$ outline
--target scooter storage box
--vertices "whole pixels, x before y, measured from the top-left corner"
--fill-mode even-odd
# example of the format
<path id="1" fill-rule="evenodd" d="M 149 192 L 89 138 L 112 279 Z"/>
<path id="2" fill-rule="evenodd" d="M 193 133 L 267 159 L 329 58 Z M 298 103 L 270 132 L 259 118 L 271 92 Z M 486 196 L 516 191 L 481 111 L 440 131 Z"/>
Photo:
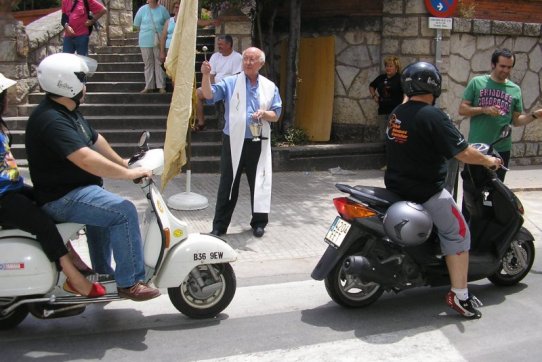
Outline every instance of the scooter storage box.
<path id="1" fill-rule="evenodd" d="M 54 263 L 50 262 L 44 253 L 39 243 L 35 240 L 21 236 L 6 236 L 4 231 L 0 231 L 0 297 L 31 295 L 45 294 L 52 289 L 56 280 L 57 273 Z"/>

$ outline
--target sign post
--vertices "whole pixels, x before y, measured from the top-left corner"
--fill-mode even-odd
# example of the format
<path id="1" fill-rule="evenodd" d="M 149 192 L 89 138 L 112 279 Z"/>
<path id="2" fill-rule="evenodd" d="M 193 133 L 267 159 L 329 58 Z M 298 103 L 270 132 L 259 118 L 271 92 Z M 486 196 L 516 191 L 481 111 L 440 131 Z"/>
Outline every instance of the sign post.
<path id="1" fill-rule="evenodd" d="M 436 18 L 429 18 L 429 28 L 433 28 L 436 29 L 435 58 L 435 65 L 439 70 L 442 62 L 441 52 L 442 29 L 452 29 L 452 19 L 450 17 L 455 10 L 458 4 L 458 0 L 425 0 L 425 4 L 428 12 Z"/>

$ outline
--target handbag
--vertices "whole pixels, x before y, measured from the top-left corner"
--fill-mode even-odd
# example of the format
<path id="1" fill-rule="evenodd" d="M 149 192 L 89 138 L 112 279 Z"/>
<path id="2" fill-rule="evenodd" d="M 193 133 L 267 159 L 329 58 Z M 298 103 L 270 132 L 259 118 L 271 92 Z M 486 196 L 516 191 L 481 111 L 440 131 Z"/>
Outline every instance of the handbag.
<path id="1" fill-rule="evenodd" d="M 151 19 L 153 25 L 154 31 L 154 47 L 158 47 L 160 44 L 160 37 L 156 29 L 156 28 L 150 7 L 148 7 L 149 15 Z"/>

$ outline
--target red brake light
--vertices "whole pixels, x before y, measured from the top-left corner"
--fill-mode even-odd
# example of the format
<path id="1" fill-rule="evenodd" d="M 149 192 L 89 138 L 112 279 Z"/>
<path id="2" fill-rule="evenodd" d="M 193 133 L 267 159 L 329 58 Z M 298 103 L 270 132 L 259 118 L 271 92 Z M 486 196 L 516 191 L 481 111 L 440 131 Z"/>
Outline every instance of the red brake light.
<path id="1" fill-rule="evenodd" d="M 365 218 L 375 216 L 377 213 L 366 206 L 352 201 L 346 197 L 334 198 L 333 202 L 338 212 L 343 218 L 347 220 L 351 220 L 355 218 Z"/>

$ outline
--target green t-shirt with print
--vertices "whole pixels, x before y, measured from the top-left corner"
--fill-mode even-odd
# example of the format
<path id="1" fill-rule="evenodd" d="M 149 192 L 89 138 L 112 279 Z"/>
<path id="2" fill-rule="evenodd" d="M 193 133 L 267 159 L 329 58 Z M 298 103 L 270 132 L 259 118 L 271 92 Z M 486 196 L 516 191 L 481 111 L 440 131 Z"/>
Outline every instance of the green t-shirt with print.
<path id="1" fill-rule="evenodd" d="M 503 126 L 512 122 L 512 117 L 514 112 L 522 113 L 523 109 L 521 90 L 519 86 L 509 80 L 504 83 L 498 83 L 492 80 L 490 75 L 481 75 L 473 78 L 468 84 L 463 95 L 463 99 L 471 102 L 472 107 L 487 107 L 495 105 L 499 106 L 501 110 L 501 115 L 496 117 L 483 114 L 471 117 L 468 143 L 484 143 L 489 144 L 496 140 L 500 135 L 500 131 Z M 511 151 L 511 136 L 507 139 L 502 141 L 495 145 L 495 149 L 500 152 Z"/>

